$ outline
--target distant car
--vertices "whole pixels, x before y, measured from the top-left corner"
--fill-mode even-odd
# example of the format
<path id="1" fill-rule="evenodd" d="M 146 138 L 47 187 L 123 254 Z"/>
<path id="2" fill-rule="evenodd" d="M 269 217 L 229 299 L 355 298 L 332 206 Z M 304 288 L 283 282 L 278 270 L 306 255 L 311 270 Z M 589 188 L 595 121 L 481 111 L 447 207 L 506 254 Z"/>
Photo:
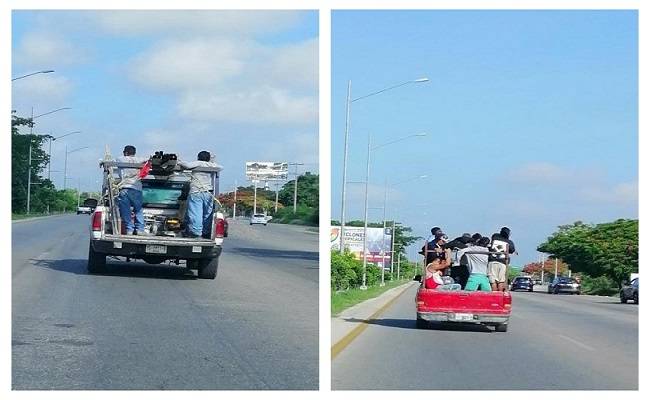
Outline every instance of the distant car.
<path id="1" fill-rule="evenodd" d="M 628 285 L 623 286 L 620 292 L 620 299 L 621 303 L 626 303 L 630 300 L 633 300 L 634 304 L 638 304 L 639 302 L 638 292 L 639 282 L 639 278 L 637 277 L 631 281 Z"/>
<path id="2" fill-rule="evenodd" d="M 563 293 L 568 293 L 580 295 L 581 293 L 581 285 L 574 278 L 566 277 L 556 277 L 548 286 L 548 293 L 556 294 Z"/>
<path id="3" fill-rule="evenodd" d="M 262 224 L 266 226 L 267 224 L 267 219 L 265 214 L 253 214 L 253 215 L 250 220 L 250 225 L 257 224 Z"/>
<path id="4" fill-rule="evenodd" d="M 90 198 L 86 198 L 83 203 L 78 206 L 77 211 L 77 215 L 82 214 L 90 214 L 94 211 L 97 206 L 98 202 L 98 200 Z"/>
<path id="5" fill-rule="evenodd" d="M 541 279 L 536 279 L 535 281 L 534 279 L 534 284 L 537 285 L 542 285 L 542 283 Z"/>
<path id="6" fill-rule="evenodd" d="M 92 214 L 93 211 L 91 207 L 86 206 L 82 205 L 79 205 L 77 208 L 76 213 L 77 215 L 84 214 Z"/>
<path id="7" fill-rule="evenodd" d="M 515 277 L 511 285 L 511 291 L 522 290 L 526 290 L 530 292 L 532 292 L 534 283 L 532 279 L 533 278 L 528 277 L 520 276 L 519 277 Z"/>

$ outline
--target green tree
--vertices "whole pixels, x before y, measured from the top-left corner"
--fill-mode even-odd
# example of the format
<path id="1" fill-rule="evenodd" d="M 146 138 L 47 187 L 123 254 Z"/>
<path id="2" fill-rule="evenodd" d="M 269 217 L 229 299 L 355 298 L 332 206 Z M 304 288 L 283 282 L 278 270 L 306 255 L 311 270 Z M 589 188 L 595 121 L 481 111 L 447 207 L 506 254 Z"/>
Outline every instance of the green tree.
<path id="1" fill-rule="evenodd" d="M 582 272 L 592 277 L 605 276 L 620 286 L 621 282 L 629 278 L 630 273 L 638 272 L 638 220 L 620 219 L 612 222 L 595 225 L 588 225 L 578 221 L 571 225 L 564 225 L 544 242 L 538 246 L 538 251 L 548 253 L 565 261 L 574 272 Z"/>
<path id="2" fill-rule="evenodd" d="M 297 204 L 313 208 L 319 207 L 319 175 L 313 174 L 306 172 L 305 174 L 298 177 L 297 198 Z M 279 192 L 279 201 L 286 206 L 293 206 L 294 186 L 295 180 L 291 180 L 283 185 L 282 189 Z"/>
<path id="3" fill-rule="evenodd" d="M 32 120 L 28 118 L 23 118 L 16 115 L 14 110 L 12 112 L 12 212 L 26 212 L 28 173 L 28 169 L 31 176 L 32 188 L 31 193 L 35 203 L 35 211 L 39 210 L 42 198 L 38 193 L 41 186 L 46 192 L 45 197 L 49 196 L 52 186 L 50 181 L 42 179 L 39 175 L 44 169 L 50 159 L 42 147 L 43 143 L 48 139 L 47 135 L 19 134 L 19 127 L 24 126 L 29 127 L 33 126 Z M 30 141 L 31 143 L 31 170 L 29 167 L 29 155 Z"/>

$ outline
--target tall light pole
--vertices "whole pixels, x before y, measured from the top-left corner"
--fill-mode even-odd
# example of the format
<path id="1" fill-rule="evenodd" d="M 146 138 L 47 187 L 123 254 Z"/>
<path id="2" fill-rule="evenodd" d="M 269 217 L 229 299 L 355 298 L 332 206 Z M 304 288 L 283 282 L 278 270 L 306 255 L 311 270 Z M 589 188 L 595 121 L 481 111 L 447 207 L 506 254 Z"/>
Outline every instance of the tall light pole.
<path id="1" fill-rule="evenodd" d="M 298 178 L 298 166 L 303 165 L 305 164 L 303 163 L 288 163 L 288 165 L 293 165 L 295 166 L 295 170 L 294 174 L 295 174 L 294 186 L 293 207 L 293 213 L 295 214 L 297 211 L 297 198 Z"/>
<path id="2" fill-rule="evenodd" d="M 345 224 L 346 193 L 347 173 L 348 144 L 350 121 L 350 113 L 351 103 L 358 101 L 362 99 L 413 83 L 419 83 L 428 82 L 429 78 L 418 78 L 420 79 L 411 80 L 376 91 L 354 99 L 351 99 L 351 80 L 348 81 L 348 85 L 346 103 L 346 113 L 345 126 L 344 145 L 343 168 L 343 174 L 341 198 L 341 210 L 340 233 L 341 240 L 340 253 L 344 254 L 344 247 L 343 243 Z"/>
<path id="3" fill-rule="evenodd" d="M 390 188 L 406 183 L 410 182 L 417 179 L 423 179 L 427 178 L 427 175 L 422 175 L 420 176 L 409 179 L 390 185 L 388 184 L 388 180 L 386 177 L 385 182 L 384 202 L 383 211 L 383 227 L 384 233 L 382 236 L 382 262 L 381 281 L 380 286 L 385 286 L 385 245 L 386 247 L 385 240 L 386 222 L 387 200 L 389 188 Z M 391 252 L 391 275 L 394 255 Z M 391 237 L 395 236 L 393 231 Z"/>
<path id="4" fill-rule="evenodd" d="M 13 81 L 25 78 L 31 76 L 39 74 L 46 74 L 56 72 L 53 70 L 41 70 L 43 71 L 38 71 L 14 78 L 11 79 L 11 81 Z"/>
<path id="5" fill-rule="evenodd" d="M 235 180 L 234 194 L 233 209 L 233 219 L 236 219 L 236 210 L 237 192 L 237 181 Z"/>
<path id="6" fill-rule="evenodd" d="M 368 190 L 370 174 L 370 162 L 371 152 L 378 149 L 407 139 L 413 137 L 421 137 L 426 136 L 426 133 L 418 133 L 396 139 L 373 147 L 371 143 L 371 137 L 369 133 L 368 137 L 367 158 L 365 186 L 364 213 L 364 226 L 363 249 L 363 270 L 361 290 L 366 290 L 367 288 L 366 284 L 367 258 L 367 236 L 368 214 Z"/>
<path id="7" fill-rule="evenodd" d="M 64 177 L 63 188 L 64 192 L 66 190 L 67 178 L 67 165 L 68 155 L 74 152 L 89 148 L 89 146 L 86 146 L 78 148 L 68 151 L 68 147 L 66 143 L 65 161 L 64 164 Z"/>
<path id="8" fill-rule="evenodd" d="M 52 142 L 67 136 L 75 134 L 81 133 L 81 131 L 74 131 L 69 133 L 55 137 L 50 134 L 49 137 L 48 161 L 48 180 L 51 180 L 51 158 Z"/>

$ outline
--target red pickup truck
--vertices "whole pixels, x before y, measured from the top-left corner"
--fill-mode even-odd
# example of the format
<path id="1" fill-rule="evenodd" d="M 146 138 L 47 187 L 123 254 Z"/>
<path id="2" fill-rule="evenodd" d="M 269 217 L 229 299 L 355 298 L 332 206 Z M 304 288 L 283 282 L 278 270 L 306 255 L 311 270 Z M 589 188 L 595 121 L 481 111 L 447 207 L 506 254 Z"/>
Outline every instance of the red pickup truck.
<path id="1" fill-rule="evenodd" d="M 512 298 L 509 292 L 466 291 L 462 290 L 450 291 L 446 290 L 426 289 L 423 282 L 415 295 L 417 318 L 416 324 L 418 328 L 425 328 L 429 321 L 473 323 L 494 326 L 496 332 L 506 332 L 511 311 Z"/>

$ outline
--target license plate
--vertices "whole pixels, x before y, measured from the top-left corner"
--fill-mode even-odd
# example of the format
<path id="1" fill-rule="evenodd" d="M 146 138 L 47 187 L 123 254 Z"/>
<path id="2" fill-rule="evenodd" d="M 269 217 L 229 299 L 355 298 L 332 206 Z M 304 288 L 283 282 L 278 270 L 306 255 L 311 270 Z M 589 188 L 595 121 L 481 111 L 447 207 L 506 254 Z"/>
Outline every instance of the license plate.
<path id="1" fill-rule="evenodd" d="M 145 252 L 147 253 L 162 254 L 166 254 L 168 248 L 164 245 L 146 245 Z"/>
<path id="2" fill-rule="evenodd" d="M 454 321 L 473 321 L 473 314 L 465 313 L 456 313 L 454 314 L 453 314 L 451 319 Z"/>

